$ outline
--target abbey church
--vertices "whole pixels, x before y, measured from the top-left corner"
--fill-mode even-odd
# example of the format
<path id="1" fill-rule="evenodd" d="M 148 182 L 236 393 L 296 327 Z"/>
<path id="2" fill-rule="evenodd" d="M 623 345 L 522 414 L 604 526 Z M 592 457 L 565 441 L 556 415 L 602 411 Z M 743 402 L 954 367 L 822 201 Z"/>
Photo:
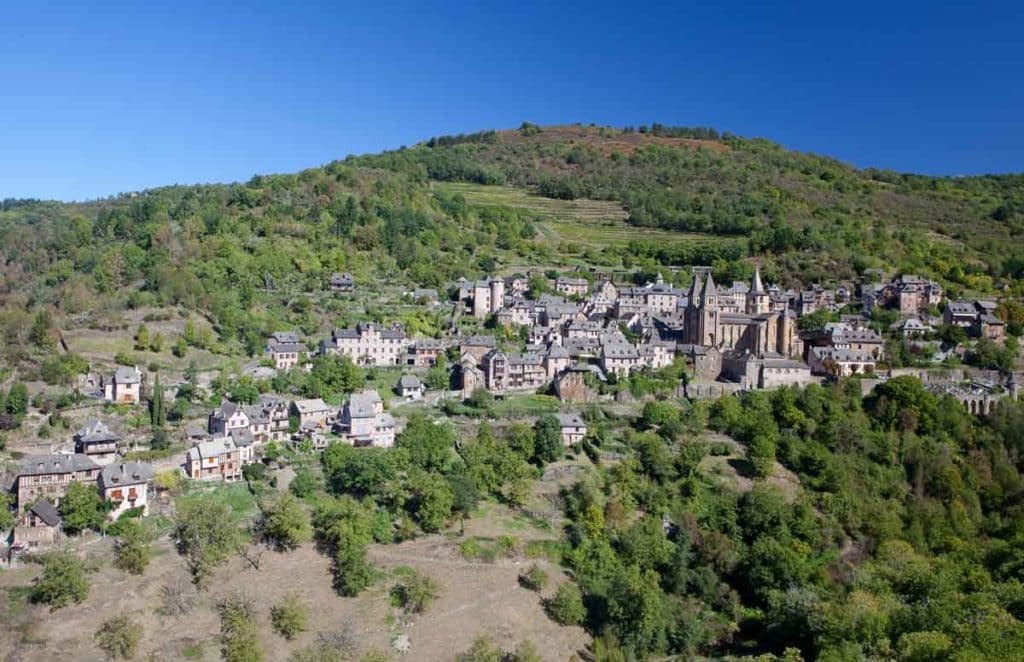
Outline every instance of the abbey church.
<path id="1" fill-rule="evenodd" d="M 757 268 L 742 306 L 731 297 L 720 296 L 709 269 L 695 269 L 693 281 L 689 290 L 689 299 L 685 312 L 684 332 L 687 343 L 707 347 L 714 347 L 721 351 L 730 350 L 740 354 L 748 353 L 755 356 L 776 356 L 789 357 L 799 355 L 801 350 L 794 313 L 787 308 L 776 308 L 769 293 L 762 284 L 759 268 Z"/>

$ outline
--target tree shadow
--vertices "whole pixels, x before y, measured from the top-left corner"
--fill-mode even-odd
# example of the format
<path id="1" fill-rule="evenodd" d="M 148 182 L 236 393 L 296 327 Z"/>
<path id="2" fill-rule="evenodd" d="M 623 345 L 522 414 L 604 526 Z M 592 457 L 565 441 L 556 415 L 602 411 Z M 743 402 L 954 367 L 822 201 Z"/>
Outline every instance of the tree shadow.
<path id="1" fill-rule="evenodd" d="M 726 462 L 742 477 L 752 479 L 755 477 L 755 473 L 753 465 L 747 460 L 743 458 L 731 458 Z"/>

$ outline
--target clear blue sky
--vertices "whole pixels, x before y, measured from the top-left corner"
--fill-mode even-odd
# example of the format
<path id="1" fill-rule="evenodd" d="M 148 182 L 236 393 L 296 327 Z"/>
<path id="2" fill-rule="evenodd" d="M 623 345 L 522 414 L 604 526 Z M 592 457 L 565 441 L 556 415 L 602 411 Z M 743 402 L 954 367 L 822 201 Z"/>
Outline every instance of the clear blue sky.
<path id="1" fill-rule="evenodd" d="M 768 137 L 790 147 L 834 156 L 857 165 L 939 174 L 1024 171 L 1024 1 L 983 2 L 737 3 L 725 2 L 677 3 L 494 3 L 485 1 L 435 3 L 256 3 L 156 2 L 136 3 L 28 2 L 0 8 L 0 196 L 83 199 L 166 184 L 246 180 L 255 173 L 290 172 L 354 153 L 375 152 L 440 134 L 518 126 L 519 122 L 708 125 L 743 135 Z"/>

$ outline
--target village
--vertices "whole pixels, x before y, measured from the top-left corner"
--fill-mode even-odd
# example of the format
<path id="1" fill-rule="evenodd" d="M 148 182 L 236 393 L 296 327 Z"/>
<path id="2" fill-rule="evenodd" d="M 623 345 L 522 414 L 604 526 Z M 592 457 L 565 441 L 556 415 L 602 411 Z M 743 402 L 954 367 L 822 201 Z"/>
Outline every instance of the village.
<path id="1" fill-rule="evenodd" d="M 784 290 L 763 280 L 758 267 L 749 282 L 716 283 L 711 268 L 694 268 L 689 287 L 677 288 L 658 278 L 640 285 L 589 272 L 546 277 L 536 274 L 457 281 L 444 295 L 428 288 L 402 292 L 402 302 L 444 312 L 450 325 L 439 337 L 411 337 L 400 323 L 363 321 L 316 339 L 289 329 L 268 336 L 261 361 L 243 368 L 245 373 L 265 384 L 253 402 L 220 401 L 200 418 L 181 422 L 172 432 L 179 452 L 151 459 L 136 459 L 147 440 L 118 434 L 123 413 L 174 398 L 181 385 L 163 383 L 139 366 L 119 366 L 82 384 L 99 405 L 66 438 L 11 447 L 20 457 L 6 479 L 16 517 L 2 554 L 9 563 L 20 554 L 52 546 L 63 538 L 61 504 L 71 484 L 91 485 L 108 505 L 107 518 L 148 516 L 157 472 L 171 472 L 188 481 L 222 483 L 244 480 L 247 466 L 274 463 L 284 450 L 315 454 L 336 443 L 362 448 L 392 448 L 410 412 L 429 411 L 435 416 L 457 416 L 463 403 L 503 401 L 540 394 L 551 398 L 564 447 L 576 447 L 589 436 L 584 406 L 607 401 L 629 407 L 634 397 L 621 386 L 633 377 L 683 366 L 674 397 L 697 400 L 757 390 L 805 386 L 851 376 L 860 379 L 864 393 L 890 377 L 912 373 L 934 392 L 954 395 L 971 414 L 988 415 L 1001 397 L 1018 397 L 1020 379 L 1014 374 L 949 364 L 949 357 L 963 356 L 965 343 L 942 342 L 940 329 L 957 329 L 963 338 L 1001 344 L 1006 338 L 1005 323 L 996 314 L 995 300 L 948 301 L 937 283 L 911 275 L 869 274 L 862 282 Z M 316 357 L 336 357 L 360 369 L 376 371 L 379 388 L 362 388 L 340 395 L 340 404 L 269 390 L 269 378 L 292 371 L 309 372 Z M 929 357 L 930 366 L 892 368 L 885 359 L 894 342 Z M 325 286 L 330 295 L 344 299 L 361 287 L 350 273 L 336 273 Z M 879 330 L 876 311 L 889 310 L 892 320 Z"/>

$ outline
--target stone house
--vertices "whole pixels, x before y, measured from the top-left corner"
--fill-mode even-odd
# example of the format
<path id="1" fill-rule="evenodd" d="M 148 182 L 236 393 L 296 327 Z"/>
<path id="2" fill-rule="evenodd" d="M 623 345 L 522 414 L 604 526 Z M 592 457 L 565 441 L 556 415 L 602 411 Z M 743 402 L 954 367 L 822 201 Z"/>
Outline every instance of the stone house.
<path id="1" fill-rule="evenodd" d="M 433 366 L 436 362 L 438 357 L 445 352 L 446 347 L 442 341 L 434 339 L 419 339 L 409 345 L 406 360 L 407 366 L 428 367 Z"/>
<path id="2" fill-rule="evenodd" d="M 97 480 L 99 491 L 104 500 L 111 502 L 114 506 L 110 513 L 111 519 L 116 520 L 126 511 L 133 508 L 143 508 L 143 516 L 148 515 L 148 485 L 154 474 L 152 466 L 148 464 L 139 462 L 129 462 L 122 464 L 114 464 L 106 466 L 102 469 Z"/>
<path id="3" fill-rule="evenodd" d="M 419 378 L 414 375 L 402 375 L 396 387 L 396 392 L 401 398 L 416 399 L 421 399 L 425 393 L 426 389 L 425 385 Z"/>
<path id="4" fill-rule="evenodd" d="M 268 428 L 268 441 L 284 442 L 288 439 L 290 423 L 289 418 L 290 405 L 288 401 L 280 396 L 269 394 L 259 396 L 258 406 L 266 417 L 269 423 Z"/>
<path id="5" fill-rule="evenodd" d="M 996 342 L 1004 342 L 1006 335 L 1006 331 L 1005 322 L 1001 319 L 990 313 L 980 313 L 972 324 L 970 331 L 970 335 L 977 337 L 983 337 Z"/>
<path id="6" fill-rule="evenodd" d="M 236 430 L 248 429 L 250 425 L 250 418 L 244 407 L 224 399 L 220 406 L 209 414 L 208 421 L 208 430 L 211 434 L 225 436 Z"/>
<path id="7" fill-rule="evenodd" d="M 219 480 L 227 482 L 235 481 L 241 478 L 243 465 L 240 452 L 235 443 L 229 436 L 201 442 L 189 449 L 186 455 L 186 472 L 190 478 L 195 480 L 212 481 Z"/>
<path id="8" fill-rule="evenodd" d="M 356 446 L 390 447 L 394 445 L 395 433 L 395 422 L 392 416 L 383 410 L 383 402 L 378 393 L 372 390 L 365 390 L 351 395 L 344 405 L 338 422 L 335 427 L 344 440 Z"/>
<path id="9" fill-rule="evenodd" d="M 355 287 L 355 280 L 353 275 L 348 272 L 334 272 L 330 277 L 329 282 L 329 286 L 332 292 L 339 293 L 349 293 L 354 291 Z"/>
<path id="10" fill-rule="evenodd" d="M 58 454 L 44 456 L 31 456 L 23 459 L 16 480 L 17 506 L 19 511 L 23 511 L 26 506 L 41 498 L 45 498 L 55 506 L 59 506 L 70 484 L 74 482 L 95 483 L 101 468 L 86 455 L 80 454 L 66 455 Z"/>
<path id="11" fill-rule="evenodd" d="M 14 529 L 12 547 L 16 548 L 39 549 L 51 546 L 60 540 L 62 536 L 62 520 L 58 510 L 54 505 L 44 498 L 37 501 L 19 518 Z"/>
<path id="12" fill-rule="evenodd" d="M 961 301 L 949 301 L 943 314 L 943 322 L 947 325 L 958 326 L 968 330 L 973 325 L 978 315 L 978 311 L 973 303 Z"/>
<path id="13" fill-rule="evenodd" d="M 298 418 L 299 427 L 311 427 L 321 428 L 330 426 L 335 420 L 335 411 L 320 398 L 310 399 L 296 400 L 292 402 L 290 413 Z"/>
<path id="14" fill-rule="evenodd" d="M 581 416 L 577 413 L 559 413 L 557 417 L 560 425 L 562 441 L 564 445 L 569 446 L 581 442 L 586 437 L 587 431 L 587 427 Z"/>
<path id="15" fill-rule="evenodd" d="M 407 348 L 411 343 L 401 325 L 395 324 L 388 328 L 382 328 L 375 324 L 361 321 L 355 328 L 334 330 L 330 339 L 321 342 L 320 353 L 324 355 L 334 353 L 349 357 L 355 364 L 377 366 L 400 365 L 406 363 Z"/>
<path id="16" fill-rule="evenodd" d="M 574 278 L 565 276 L 561 276 L 556 279 L 555 286 L 556 291 L 566 296 L 586 296 L 590 287 L 588 281 L 583 278 Z"/>
<path id="17" fill-rule="evenodd" d="M 465 357 L 468 353 L 474 362 L 479 365 L 482 362 L 485 355 L 496 348 L 496 339 L 492 336 L 483 336 L 477 335 L 467 337 L 462 340 L 459 345 L 459 350 L 460 356 Z"/>
<path id="18" fill-rule="evenodd" d="M 142 400 L 142 372 L 137 366 L 129 367 L 122 366 L 117 368 L 113 374 L 103 386 L 104 399 L 115 404 L 136 404 Z"/>
<path id="19" fill-rule="evenodd" d="M 498 312 L 504 305 L 505 284 L 503 279 L 496 277 L 477 281 L 473 284 L 471 292 L 472 314 L 479 319 L 483 319 Z"/>
<path id="20" fill-rule="evenodd" d="M 120 438 L 115 434 L 101 421 L 97 419 L 91 419 L 79 430 L 74 434 L 73 439 L 75 446 L 75 453 L 85 455 L 98 465 L 105 465 L 114 461 L 117 457 L 117 446 Z"/>
<path id="21" fill-rule="evenodd" d="M 875 369 L 875 359 L 870 353 L 862 350 L 832 348 L 834 347 L 811 347 L 809 354 L 809 363 L 812 373 L 837 377 L 844 377 L 858 374 L 873 373 Z"/>
<path id="22" fill-rule="evenodd" d="M 528 352 L 507 354 L 499 350 L 493 350 L 486 355 L 482 363 L 482 369 L 484 373 L 488 390 L 498 393 L 507 391 L 530 390 L 539 388 L 547 382 L 547 374 L 544 364 L 544 359 L 540 354 Z"/>
<path id="23" fill-rule="evenodd" d="M 642 364 L 640 354 L 637 348 L 627 342 L 611 342 L 601 345 L 600 365 L 606 374 L 614 373 L 619 376 L 627 376 L 633 371 L 639 369 Z"/>
<path id="24" fill-rule="evenodd" d="M 273 341 L 267 344 L 266 352 L 267 356 L 274 364 L 275 369 L 280 370 L 288 370 L 301 364 L 305 359 L 308 352 L 307 347 L 300 342 L 281 342 Z"/>

